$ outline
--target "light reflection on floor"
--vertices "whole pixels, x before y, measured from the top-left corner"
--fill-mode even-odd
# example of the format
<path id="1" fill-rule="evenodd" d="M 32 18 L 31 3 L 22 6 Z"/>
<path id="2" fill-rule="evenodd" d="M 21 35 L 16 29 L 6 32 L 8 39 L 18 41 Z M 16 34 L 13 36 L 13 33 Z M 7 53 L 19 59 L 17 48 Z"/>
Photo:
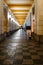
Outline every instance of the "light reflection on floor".
<path id="1" fill-rule="evenodd" d="M 11 38 L 15 40 L 13 41 L 17 40 L 18 43 L 9 43 L 8 47 L 6 47 L 12 50 L 7 54 L 10 55 L 12 56 L 13 51 L 17 49 L 16 48 L 20 45 L 19 41 L 25 39 L 25 36 L 23 36 L 22 29 L 18 30 L 12 37 L 14 38 Z M 10 46 L 9 47 L 9 45 L 10 45 Z M 14 53 L 15 53 L 15 52 L 14 51 Z"/>

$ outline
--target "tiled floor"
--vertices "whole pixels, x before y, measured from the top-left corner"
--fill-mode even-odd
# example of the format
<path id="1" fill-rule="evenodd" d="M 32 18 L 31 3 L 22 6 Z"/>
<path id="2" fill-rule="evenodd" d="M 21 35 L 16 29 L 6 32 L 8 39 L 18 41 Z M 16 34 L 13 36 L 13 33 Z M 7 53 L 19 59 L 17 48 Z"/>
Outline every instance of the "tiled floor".
<path id="1" fill-rule="evenodd" d="M 43 44 L 40 43 L 40 46 L 39 43 L 35 42 L 31 40 L 31 41 L 26 40 L 26 36 L 24 31 L 23 30 L 19 30 L 16 32 L 11 36 L 7 38 L 4 42 L 0 43 L 0 65 L 43 65 Z"/>

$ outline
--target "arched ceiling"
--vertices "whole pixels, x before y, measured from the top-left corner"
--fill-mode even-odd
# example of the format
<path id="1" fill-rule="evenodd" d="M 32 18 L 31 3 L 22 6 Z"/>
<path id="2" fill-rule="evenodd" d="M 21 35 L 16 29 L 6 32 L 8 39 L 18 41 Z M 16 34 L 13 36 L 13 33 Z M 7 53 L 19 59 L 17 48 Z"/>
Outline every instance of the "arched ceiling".
<path id="1" fill-rule="evenodd" d="M 23 25 L 28 14 L 28 12 L 29 12 L 32 5 L 34 1 L 35 0 L 5 0 L 5 1 L 11 10 L 18 21 L 20 25 Z"/>

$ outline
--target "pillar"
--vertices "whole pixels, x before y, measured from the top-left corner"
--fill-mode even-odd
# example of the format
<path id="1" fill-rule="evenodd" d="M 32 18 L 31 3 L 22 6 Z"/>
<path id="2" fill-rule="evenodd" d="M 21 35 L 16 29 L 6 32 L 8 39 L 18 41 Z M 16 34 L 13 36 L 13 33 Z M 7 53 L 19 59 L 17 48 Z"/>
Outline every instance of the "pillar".
<path id="1" fill-rule="evenodd" d="M 35 21 L 34 34 L 35 40 L 38 41 L 43 42 L 43 0 L 35 0 Z"/>
<path id="2" fill-rule="evenodd" d="M 7 29 L 8 19 L 8 15 L 7 17 L 8 13 L 8 8 L 5 2 L 4 4 L 4 33 L 6 37 L 7 35 Z"/>
<path id="3" fill-rule="evenodd" d="M 3 5 L 3 0 L 0 0 L 0 41 L 4 39 L 4 16 Z"/>

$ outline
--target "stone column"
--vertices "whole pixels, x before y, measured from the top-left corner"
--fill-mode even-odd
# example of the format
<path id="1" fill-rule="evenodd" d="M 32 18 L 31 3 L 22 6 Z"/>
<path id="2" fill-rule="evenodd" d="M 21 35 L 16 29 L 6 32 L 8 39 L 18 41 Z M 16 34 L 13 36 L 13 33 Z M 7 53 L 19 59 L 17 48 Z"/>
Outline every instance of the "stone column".
<path id="1" fill-rule="evenodd" d="M 4 34 L 4 16 L 3 5 L 3 0 L 0 0 L 0 41 L 3 40 Z"/>
<path id="2" fill-rule="evenodd" d="M 8 19 L 7 15 L 8 13 L 8 9 L 6 5 L 4 5 L 4 31 L 6 35 L 7 31 L 7 27 Z"/>
<path id="3" fill-rule="evenodd" d="M 35 0 L 35 31 L 34 29 L 35 38 L 38 42 L 39 41 L 43 42 L 43 0 Z"/>

